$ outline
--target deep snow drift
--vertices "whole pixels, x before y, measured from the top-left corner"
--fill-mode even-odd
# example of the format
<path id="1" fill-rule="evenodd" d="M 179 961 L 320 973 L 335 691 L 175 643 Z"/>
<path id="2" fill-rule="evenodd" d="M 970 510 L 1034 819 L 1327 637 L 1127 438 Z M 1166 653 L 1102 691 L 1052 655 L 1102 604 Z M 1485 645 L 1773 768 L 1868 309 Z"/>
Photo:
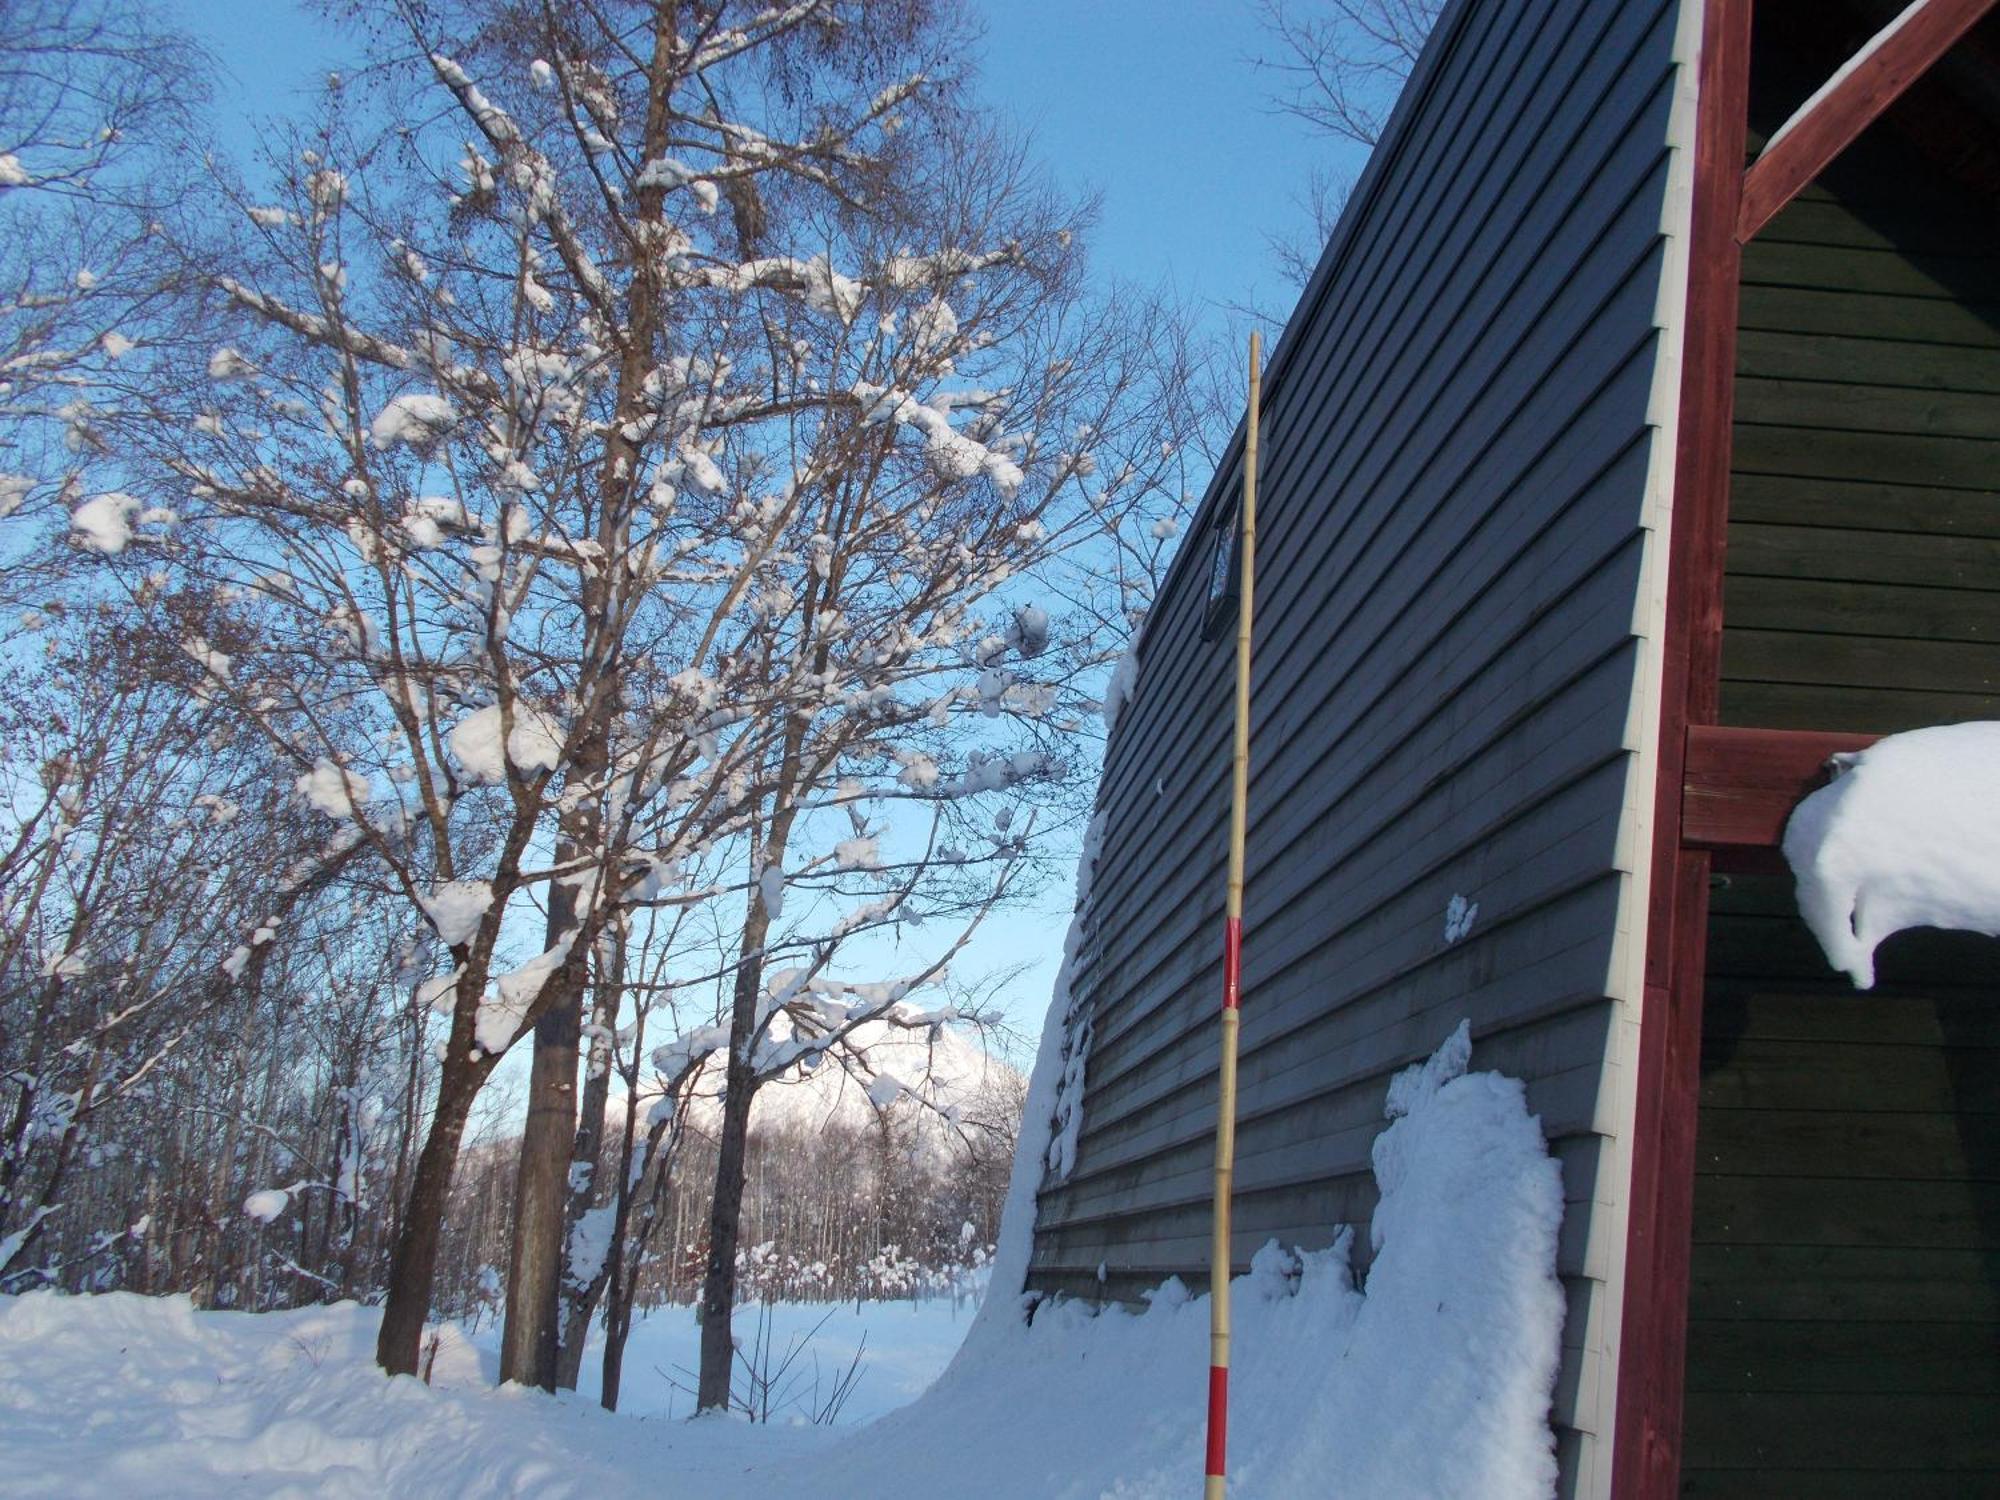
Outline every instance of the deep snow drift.
<path id="1" fill-rule="evenodd" d="M 1831 963 L 1864 989 L 1874 986 L 1874 954 L 1881 941 L 1906 928 L 1929 926 L 2000 935 L 2000 723 L 1977 722 L 1921 729 L 1886 737 L 1865 750 L 1833 756 L 1834 780 L 1803 799 L 1788 821 L 1782 847 L 1797 880 L 1799 910 Z"/>
<path id="2" fill-rule="evenodd" d="M 1206 1366 L 1206 1304 L 1170 1282 L 1143 1315 L 1056 1304 L 1025 1325 L 997 1300 L 951 1366 L 925 1396 L 859 1431 L 606 1416 L 585 1402 L 483 1387 L 479 1353 L 454 1335 L 440 1353 L 435 1386 L 380 1377 L 368 1363 L 373 1316 L 352 1306 L 278 1315 L 194 1314 L 184 1299 L 22 1297 L 0 1300 L 0 1492 L 8 1495 L 679 1496 L 724 1500 L 942 1495 L 1067 1500 L 1191 1495 L 1199 1486 Z M 1554 1269 L 1561 1182 L 1517 1081 L 1465 1070 L 1470 1045 L 1462 1027 L 1431 1060 L 1396 1080 L 1373 1159 L 1382 1194 L 1365 1292 L 1349 1276 L 1346 1243 L 1299 1258 L 1268 1248 L 1238 1288 L 1232 1433 L 1234 1494 L 1263 1497 L 1368 1495 L 1373 1500 L 1509 1500 L 1553 1494 L 1556 1464 L 1546 1415 L 1558 1363 L 1562 1301 Z"/>
<path id="3" fill-rule="evenodd" d="M 1547 1413 L 1559 1362 L 1563 1302 L 1554 1270 L 1562 1203 L 1560 1176 L 1518 1082 L 1492 1073 L 1465 1074 L 1469 1034 L 1462 1025 L 1431 1060 L 1397 1078 L 1372 1159 L 1382 1195 L 1373 1226 L 1378 1251 L 1362 1293 L 1349 1275 L 1346 1236 L 1330 1250 L 1293 1257 L 1268 1246 L 1233 1299 L 1232 1494 L 1263 1497 L 1371 1496 L 1371 1500 L 1515 1500 L 1554 1494 L 1556 1466 Z M 996 1302 L 951 1368 L 926 1397 L 816 1460 L 817 1493 L 832 1496 L 944 1493 L 1041 1500 L 1194 1495 L 1200 1487 L 1207 1362 L 1207 1304 L 1170 1282 L 1142 1316 L 1059 1304 L 1023 1328 Z M 916 1465 L 911 1458 L 934 1444 L 950 1466 Z"/>
<path id="4" fill-rule="evenodd" d="M 582 1395 L 553 1399 L 515 1387 L 496 1388 L 498 1330 L 488 1326 L 473 1340 L 444 1328 L 428 1386 L 409 1378 L 387 1380 L 371 1365 L 378 1313 L 351 1303 L 272 1314 L 193 1311 L 188 1299 L 115 1294 L 76 1298 L 39 1293 L 0 1299 L 0 1495 L 46 1497 L 328 1496 L 332 1497 L 667 1496 L 683 1494 L 682 1478 L 805 1455 L 853 1430 L 734 1420 L 686 1422 L 699 1336 L 690 1308 L 666 1308 L 636 1323 L 626 1357 L 624 1410 L 614 1417 L 595 1407 L 596 1358 L 587 1358 Z M 850 1423 L 877 1416 L 921 1393 L 952 1356 L 971 1314 L 942 1297 L 925 1303 L 778 1305 L 771 1338 L 779 1357 L 817 1327 L 818 1337 L 800 1349 L 798 1397 L 809 1400 L 816 1355 L 823 1399 L 866 1332 L 865 1372 L 841 1416 Z M 755 1311 L 743 1309 L 736 1328 L 747 1344 L 754 1336 Z"/>

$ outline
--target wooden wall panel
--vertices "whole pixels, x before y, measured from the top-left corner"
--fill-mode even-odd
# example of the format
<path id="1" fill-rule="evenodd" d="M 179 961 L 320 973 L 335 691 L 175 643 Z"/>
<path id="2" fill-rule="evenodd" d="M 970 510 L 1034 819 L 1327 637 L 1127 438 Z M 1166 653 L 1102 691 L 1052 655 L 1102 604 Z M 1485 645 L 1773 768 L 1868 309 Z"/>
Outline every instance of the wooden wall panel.
<path id="1" fill-rule="evenodd" d="M 1830 969 L 1797 915 L 1788 875 L 1733 874 L 1713 893 L 1698 1129 L 1682 1494 L 1910 1497 L 1996 1493 L 2000 1458 L 1993 1415 L 2000 1382 L 2000 943 L 1968 934 L 1904 933 L 1882 948 L 1877 989 L 1859 994 Z M 1879 733 L 2000 714 L 2000 201 L 1951 177 L 1926 145 L 1928 127 L 1958 108 L 1948 75 L 1927 78 L 1746 247 L 1723 651 L 1722 721 L 1751 728 Z M 1752 91 L 1752 124 L 1766 127 L 1803 85 L 1775 51 L 1764 55 Z M 1815 28 L 1822 13 L 1800 0 L 1772 0 L 1765 24 Z M 2000 143 L 1991 108 L 1966 143 Z"/>
<path id="2" fill-rule="evenodd" d="M 1240 1268 L 1267 1237 L 1313 1247 L 1373 1211 L 1369 1156 L 1388 1080 L 1471 1018 L 1476 1064 L 1523 1077 L 1562 1165 L 1569 1205 L 1560 1254 L 1571 1310 L 1557 1414 L 1568 1485 L 1598 1462 L 1591 1444 L 1605 1432 L 1604 1236 L 1593 1233 L 1609 1119 L 1601 1093 L 1618 997 L 1611 963 L 1628 893 L 1634 690 L 1654 384 L 1677 3 L 1469 0 L 1453 9 L 1277 354 L 1265 384 L 1235 1255 Z M 1146 631 L 1137 685 L 1109 749 L 1102 798 L 1109 815 L 1076 982 L 1094 1030 L 1075 1168 L 1042 1189 L 1031 1285 L 1089 1299 L 1132 1299 L 1170 1273 L 1197 1284 L 1205 1274 L 1227 796 L 1230 642 L 1204 639 L 1205 524 L 1237 492 L 1238 436 Z M 1444 911 L 1454 894 L 1480 903 L 1470 935 L 1447 942 Z"/>

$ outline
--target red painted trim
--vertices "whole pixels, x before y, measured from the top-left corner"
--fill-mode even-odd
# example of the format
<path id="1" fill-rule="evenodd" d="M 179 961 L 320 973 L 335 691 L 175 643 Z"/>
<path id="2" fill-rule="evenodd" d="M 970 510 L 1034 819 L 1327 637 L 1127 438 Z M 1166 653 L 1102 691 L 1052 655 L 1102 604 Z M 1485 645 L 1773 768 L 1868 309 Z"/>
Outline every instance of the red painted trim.
<path id="1" fill-rule="evenodd" d="M 1750 0 L 1706 0 L 1700 57 L 1689 265 L 1673 510 L 1668 545 L 1667 595 L 1643 1004 L 1636 1062 L 1636 1105 L 1612 1458 L 1613 1500 L 1672 1500 L 1678 1484 L 1695 1115 L 1709 855 L 1681 849 L 1681 809 L 1687 727 L 1716 718 L 1740 264 L 1735 236 L 1746 146 L 1750 35 Z"/>
<path id="2" fill-rule="evenodd" d="M 1686 846 L 1734 857 L 1749 851 L 1776 850 L 1788 819 L 1802 797 L 1826 780 L 1829 756 L 1866 747 L 1878 737 L 1866 734 L 1773 730 L 1695 724 L 1687 729 L 1682 810 L 1682 840 Z"/>
<path id="3" fill-rule="evenodd" d="M 1753 163 L 1745 177 L 1735 235 L 1745 244 L 1985 15 L 1992 10 L 1997 0 L 1929 0 L 1928 4 L 1856 66 Z"/>
<path id="4" fill-rule="evenodd" d="M 1242 926 L 1240 917 L 1225 918 L 1225 946 L 1223 970 L 1223 993 L 1222 1006 L 1225 1011 L 1239 1009 Z"/>
<path id="5" fill-rule="evenodd" d="M 1671 934 L 1673 985 L 1647 987 L 1640 1045 L 1642 1098 L 1634 1136 L 1635 1165 L 1642 1146 L 1650 1164 L 1650 1193 L 1643 1200 L 1635 1187 L 1628 1251 L 1612 1488 L 1613 1500 L 1669 1500 L 1678 1495 L 1683 1406 L 1686 1315 L 1691 1263 L 1692 1188 L 1699 1095 L 1702 983 L 1705 960 L 1709 855 L 1678 850 L 1669 880 L 1677 917 Z"/>
<path id="6" fill-rule="evenodd" d="M 1228 1409 L 1228 1367 L 1211 1365 L 1209 1372 L 1208 1420 L 1205 1474 L 1210 1477 L 1220 1477 L 1226 1474 L 1227 1423 Z"/>

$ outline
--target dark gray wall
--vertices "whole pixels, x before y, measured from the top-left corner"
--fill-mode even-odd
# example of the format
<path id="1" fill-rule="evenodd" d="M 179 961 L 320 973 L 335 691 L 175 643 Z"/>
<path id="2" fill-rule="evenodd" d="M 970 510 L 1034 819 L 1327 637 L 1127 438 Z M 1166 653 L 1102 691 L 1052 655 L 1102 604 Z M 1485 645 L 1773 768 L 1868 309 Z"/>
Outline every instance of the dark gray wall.
<path id="1" fill-rule="evenodd" d="M 2000 182 L 2000 133 L 1993 104 L 1983 112 L 1962 103 L 1955 70 L 1944 66 L 1913 89 L 1744 249 L 1720 711 L 1726 724 L 1884 732 L 1992 716 L 2000 703 Z M 1767 130 L 1830 64 L 1773 47 L 1753 74 L 1752 123 Z M 1768 2 L 1758 16 L 1779 37 L 1809 32 L 1817 6 Z M 1954 173 L 1936 144 L 1940 133 L 1970 162 Z M 1975 37 L 2000 48 L 2000 15 L 1985 21 Z"/>
<path id="2" fill-rule="evenodd" d="M 1654 385 L 1677 4 L 1474 0 L 1451 11 L 1272 365 L 1265 408 L 1235 1254 L 1239 1270 L 1264 1239 L 1324 1246 L 1339 1222 L 1365 1223 L 1375 1199 L 1368 1158 L 1390 1074 L 1424 1056 L 1469 1015 L 1476 1065 L 1521 1076 L 1564 1168 L 1569 1206 L 1560 1256 L 1571 1303 L 1557 1415 L 1569 1488 L 1595 1489 L 1593 1431 L 1609 1432 L 1601 1245 L 1590 1237 L 1612 1100 L 1602 1097 L 1619 991 L 1614 955 L 1636 853 L 1619 838 L 1632 792 L 1642 559 Z M 1071 1175 L 1043 1185 L 1031 1285 L 1085 1297 L 1129 1297 L 1173 1272 L 1200 1286 L 1207 1254 L 1233 651 L 1228 634 L 1202 639 L 1207 562 L 1198 525 L 1143 642 L 1139 683 L 1110 746 L 1102 798 L 1109 819 L 1077 984 L 1094 1024 L 1082 1140 Z M 1470 937 L 1447 945 L 1443 915 L 1454 893 L 1480 904 Z M 1233 455 L 1205 504 L 1227 503 L 1241 482 Z"/>

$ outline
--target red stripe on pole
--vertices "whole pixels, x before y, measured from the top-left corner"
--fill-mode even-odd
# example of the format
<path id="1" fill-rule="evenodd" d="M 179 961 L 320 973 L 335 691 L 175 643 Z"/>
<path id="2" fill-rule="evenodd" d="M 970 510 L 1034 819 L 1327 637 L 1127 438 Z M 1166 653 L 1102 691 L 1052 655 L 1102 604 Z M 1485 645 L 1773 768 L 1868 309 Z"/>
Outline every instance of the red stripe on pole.
<path id="1" fill-rule="evenodd" d="M 1225 945 L 1223 983 L 1223 1009 L 1238 1010 L 1242 927 L 1240 917 L 1228 917 L 1225 923 Z"/>
<path id="2" fill-rule="evenodd" d="M 1228 1396 L 1228 1368 L 1223 1366 L 1210 1365 L 1206 1471 L 1207 1476 L 1220 1477 L 1226 1474 L 1226 1464 Z"/>

